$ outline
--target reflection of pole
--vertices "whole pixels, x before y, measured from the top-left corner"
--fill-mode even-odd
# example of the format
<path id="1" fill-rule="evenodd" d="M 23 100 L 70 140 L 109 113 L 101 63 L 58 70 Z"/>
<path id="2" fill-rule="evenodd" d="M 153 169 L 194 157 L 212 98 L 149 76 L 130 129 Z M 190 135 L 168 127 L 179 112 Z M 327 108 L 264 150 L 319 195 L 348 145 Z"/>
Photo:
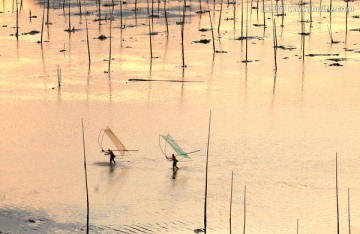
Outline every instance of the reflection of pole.
<path id="1" fill-rule="evenodd" d="M 206 233 L 207 221 L 206 217 L 207 199 L 207 192 L 208 170 L 208 155 L 209 149 L 210 135 L 211 117 L 211 109 L 210 111 L 209 124 L 208 139 L 207 148 L 206 165 L 206 169 L 205 186 L 205 194 L 204 211 L 204 233 Z"/>
<path id="2" fill-rule="evenodd" d="M 87 226 L 86 233 L 88 234 L 89 232 L 89 204 L 88 187 L 87 179 L 86 162 L 85 145 L 84 133 L 83 120 L 82 118 L 82 127 L 83 143 L 84 159 L 84 165 L 85 177 L 86 189 L 87 205 Z"/>

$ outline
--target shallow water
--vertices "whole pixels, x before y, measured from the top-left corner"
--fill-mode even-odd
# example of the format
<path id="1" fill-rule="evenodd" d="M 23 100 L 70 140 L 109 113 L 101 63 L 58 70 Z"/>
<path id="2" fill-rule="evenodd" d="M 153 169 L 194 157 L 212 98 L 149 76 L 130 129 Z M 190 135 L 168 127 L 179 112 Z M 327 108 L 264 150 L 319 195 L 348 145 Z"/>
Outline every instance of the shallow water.
<path id="1" fill-rule="evenodd" d="M 84 119 L 90 206 L 90 224 L 93 232 L 158 233 L 193 233 L 194 229 L 203 228 L 204 186 L 209 114 L 212 110 L 211 134 L 209 152 L 208 225 L 209 233 L 228 233 L 231 171 L 234 171 L 233 212 L 233 232 L 240 233 L 243 229 L 244 188 L 246 184 L 246 232 L 251 233 L 295 233 L 297 218 L 301 233 L 328 233 L 336 231 L 335 156 L 338 152 L 340 225 L 342 233 L 348 230 L 348 188 L 350 188 L 351 218 L 351 231 L 360 231 L 359 190 L 358 174 L 360 145 L 358 117 L 360 113 L 359 91 L 359 32 L 349 31 L 345 42 L 345 12 L 332 13 L 333 38 L 342 42 L 331 45 L 328 32 L 329 13 L 314 13 L 310 36 L 305 37 L 305 54 L 340 54 L 336 56 L 307 56 L 302 60 L 299 14 L 287 12 L 284 22 L 284 27 L 280 27 L 281 17 L 277 17 L 278 44 L 297 47 L 292 51 L 277 49 L 277 73 L 274 69 L 271 14 L 267 14 L 267 28 L 249 26 L 249 36 L 258 36 L 248 42 L 250 64 L 241 63 L 245 58 L 245 41 L 233 40 L 241 35 L 241 2 L 237 3 L 235 32 L 231 20 L 223 20 L 219 37 L 215 42 L 216 49 L 228 52 L 213 56 L 212 44 L 197 44 L 192 41 L 211 38 L 211 32 L 198 32 L 199 28 L 210 28 L 209 14 L 197 15 L 198 2 L 191 2 L 191 8 L 187 8 L 184 43 L 186 68 L 182 70 L 180 25 L 175 24 L 180 20 L 182 2 L 168 2 L 169 12 L 170 32 L 167 40 L 162 9 L 159 18 L 154 18 L 153 58 L 150 64 L 148 21 L 145 2 L 139 3 L 139 11 L 135 20 L 133 2 L 124 5 L 125 29 L 120 30 L 119 5 L 115 6 L 115 20 L 112 24 L 112 55 L 110 75 L 108 69 L 110 39 L 101 41 L 96 38 L 102 34 L 109 36 L 110 21 L 94 22 L 97 13 L 95 5 L 87 4 L 91 57 L 91 66 L 88 70 L 85 17 L 77 15 L 79 9 L 74 1 L 71 8 L 71 24 L 80 31 L 69 33 L 62 31 L 68 27 L 67 8 L 64 15 L 60 1 L 50 4 L 50 25 L 44 27 L 43 50 L 38 42 L 40 35 L 20 35 L 18 42 L 14 36 L 16 23 L 12 2 L 4 1 L 0 5 L 1 32 L 0 115 L 2 131 L 0 138 L 0 220 L 17 220 L 23 225 L 0 225 L 0 231 L 23 232 L 82 232 L 86 225 L 86 203 L 81 123 Z M 101 154 L 98 139 L 99 130 L 109 125 L 128 149 L 139 149 L 110 168 L 107 157 Z M 201 150 L 191 156 L 194 161 L 179 163 L 180 168 L 174 180 L 170 162 L 166 161 L 159 148 L 159 134 L 171 134 L 186 151 Z M 19 21 L 20 33 L 41 29 L 42 5 L 31 1 L 24 1 Z M 359 14 L 359 2 L 348 2 L 356 8 L 348 17 L 349 30 L 357 27 L 360 19 L 351 17 Z M 216 3 L 216 12 L 211 2 L 210 6 L 216 38 L 220 5 Z M 180 80 L 197 82 L 132 82 L 128 79 Z M 253 10 L 248 24 L 262 23 L 262 15 Z M 328 58 L 348 58 L 339 67 L 329 66 Z M 233 17 L 233 5 L 224 5 L 222 19 Z M 61 67 L 61 88 L 57 88 L 57 65 Z M 102 15 L 109 17 L 109 8 L 102 6 Z M 38 18 L 28 19 L 30 9 Z M 113 147 L 105 139 L 103 147 Z M 334 1 L 334 5 L 343 6 L 344 2 Z M 34 219 L 36 223 L 29 223 L 27 219 Z M 307 22 L 306 31 L 311 30 Z"/>

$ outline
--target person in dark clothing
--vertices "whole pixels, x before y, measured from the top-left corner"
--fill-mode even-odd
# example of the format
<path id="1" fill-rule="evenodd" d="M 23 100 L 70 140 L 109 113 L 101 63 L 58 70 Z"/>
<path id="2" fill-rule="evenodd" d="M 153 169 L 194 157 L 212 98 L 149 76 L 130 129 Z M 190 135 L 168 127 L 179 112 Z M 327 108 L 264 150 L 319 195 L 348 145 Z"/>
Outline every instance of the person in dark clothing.
<path id="1" fill-rule="evenodd" d="M 173 168 L 174 171 L 176 169 L 174 168 L 179 169 L 177 166 L 177 164 L 178 160 L 176 158 L 174 154 L 172 154 Z"/>
<path id="2" fill-rule="evenodd" d="M 114 164 L 116 164 L 115 160 L 114 160 L 116 156 L 115 155 L 112 150 L 108 149 L 105 153 L 105 155 L 109 155 L 110 157 L 110 163 L 111 165 L 113 161 Z"/>

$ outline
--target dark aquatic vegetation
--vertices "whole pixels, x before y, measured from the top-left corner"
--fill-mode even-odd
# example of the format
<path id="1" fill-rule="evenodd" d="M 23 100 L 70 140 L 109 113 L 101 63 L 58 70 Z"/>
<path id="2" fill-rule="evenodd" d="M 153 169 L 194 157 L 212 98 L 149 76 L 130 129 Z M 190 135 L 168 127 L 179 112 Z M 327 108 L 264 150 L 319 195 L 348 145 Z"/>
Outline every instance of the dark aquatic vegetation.
<path id="1" fill-rule="evenodd" d="M 115 3 L 107 3 L 102 5 L 105 7 L 113 7 L 119 5 Z"/>
<path id="2" fill-rule="evenodd" d="M 35 35 L 39 33 L 40 33 L 40 31 L 34 30 L 31 31 L 27 33 L 23 33 L 23 35 Z"/>
<path id="3" fill-rule="evenodd" d="M 253 26 L 258 27 L 262 27 L 266 25 L 262 24 L 253 24 Z"/>
<path id="4" fill-rule="evenodd" d="M 182 83 L 193 82 L 204 82 L 202 81 L 198 81 L 182 80 L 159 80 L 149 79 L 145 79 L 131 78 L 133 79 L 128 79 L 129 82 L 178 82 Z"/>
<path id="5" fill-rule="evenodd" d="M 97 39 L 102 40 L 104 40 L 108 38 L 104 35 L 100 35 Z"/>
<path id="6" fill-rule="evenodd" d="M 339 56 L 339 54 L 307 54 L 309 55 L 305 55 L 310 57 L 323 56 Z"/>
<path id="7" fill-rule="evenodd" d="M 276 48 L 284 50 L 289 50 L 291 51 L 297 48 L 295 46 L 287 45 L 279 45 L 277 46 L 276 47 Z"/>
<path id="8" fill-rule="evenodd" d="M 247 36 L 249 37 L 244 36 L 240 36 L 240 37 L 235 38 L 235 40 L 247 40 L 245 39 L 252 40 L 256 40 L 254 39 L 259 40 L 265 40 L 261 37 L 257 36 Z"/>
<path id="9" fill-rule="evenodd" d="M 203 28 L 202 28 L 197 31 L 204 32 L 211 31 L 211 29 Z"/>
<path id="10" fill-rule="evenodd" d="M 197 41 L 192 41 L 195 43 L 207 44 L 211 42 L 211 39 L 202 39 Z"/>
<path id="11" fill-rule="evenodd" d="M 345 61 L 348 59 L 346 58 L 331 58 L 326 60 L 337 62 Z"/>
<path id="12" fill-rule="evenodd" d="M 342 64 L 338 63 L 334 63 L 329 65 L 330 66 L 335 66 L 339 67 L 340 66 L 344 66 Z"/>

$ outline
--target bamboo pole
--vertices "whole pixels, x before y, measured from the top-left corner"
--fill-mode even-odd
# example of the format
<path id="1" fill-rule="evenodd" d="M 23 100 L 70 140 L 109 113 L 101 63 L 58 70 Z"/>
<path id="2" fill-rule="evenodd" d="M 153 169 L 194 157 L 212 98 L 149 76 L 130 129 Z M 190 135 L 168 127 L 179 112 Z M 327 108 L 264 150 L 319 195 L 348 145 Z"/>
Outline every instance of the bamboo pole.
<path id="1" fill-rule="evenodd" d="M 50 3 L 49 0 L 47 0 L 47 17 L 46 21 L 48 28 L 49 26 L 49 7 Z"/>
<path id="2" fill-rule="evenodd" d="M 243 230 L 243 234 L 247 233 L 246 232 L 246 184 L 244 187 L 244 219 Z"/>
<path id="3" fill-rule="evenodd" d="M 220 12 L 219 16 L 218 27 L 217 32 L 218 30 L 218 34 L 220 37 L 220 31 L 219 33 L 220 29 L 221 21 L 222 12 L 223 4 L 223 0 L 221 0 Z"/>
<path id="4" fill-rule="evenodd" d="M 276 22 L 274 18 L 273 19 L 273 42 L 274 52 L 274 56 L 275 70 L 277 70 L 277 40 L 276 36 L 277 38 L 276 31 Z"/>
<path id="5" fill-rule="evenodd" d="M 247 0 L 246 13 L 246 41 L 245 45 L 246 49 L 245 54 L 246 54 L 245 61 L 247 65 L 248 62 L 248 10 L 249 12 L 248 7 L 248 2 Z"/>
<path id="6" fill-rule="evenodd" d="M 80 20 L 81 20 L 82 14 L 82 9 L 81 0 L 78 0 L 79 12 L 80 16 Z M 86 12 L 85 11 L 85 13 L 86 13 Z"/>
<path id="7" fill-rule="evenodd" d="M 152 52 L 152 33 L 150 23 L 150 18 L 148 18 L 148 29 L 149 35 L 150 51 L 150 63 L 152 64 L 153 53 Z M 149 0 L 147 0 L 147 10 L 148 16 L 150 16 L 149 7 Z"/>
<path id="8" fill-rule="evenodd" d="M 349 9 L 348 4 L 349 0 L 345 0 L 346 2 L 346 24 L 345 22 L 346 26 L 346 32 L 345 39 L 347 39 L 348 29 L 348 21 Z"/>
<path id="9" fill-rule="evenodd" d="M 122 7 L 123 3 L 123 0 L 120 0 L 120 27 L 122 32 L 123 26 L 123 5 Z"/>
<path id="10" fill-rule="evenodd" d="M 332 0 L 330 0 L 330 31 L 332 28 Z"/>
<path id="11" fill-rule="evenodd" d="M 337 216 L 337 234 L 340 234 L 339 216 L 339 206 L 338 191 L 338 171 L 337 156 L 337 152 L 336 155 L 336 200 Z"/>
<path id="12" fill-rule="evenodd" d="M 164 0 L 164 13 L 166 25 L 166 34 L 167 32 L 166 36 L 168 39 L 169 34 L 168 21 L 167 15 L 167 11 L 166 2 L 168 0 Z"/>
<path id="13" fill-rule="evenodd" d="M 206 162 L 206 168 L 205 185 L 205 192 L 204 209 L 204 233 L 206 234 L 207 228 L 207 196 L 208 178 L 208 158 L 209 148 L 210 140 L 211 122 L 211 109 L 210 112 L 209 120 L 208 137 L 207 149 Z"/>
<path id="14" fill-rule="evenodd" d="M 42 22 L 41 34 L 41 38 L 40 43 L 41 43 L 41 47 L 42 49 L 43 35 L 44 21 L 45 7 L 44 5 L 43 9 Z"/>
<path id="15" fill-rule="evenodd" d="M 18 5 L 18 1 L 16 0 L 16 37 L 18 41 L 19 32 L 18 30 L 19 28 L 19 12 Z"/>
<path id="16" fill-rule="evenodd" d="M 299 234 L 299 219 L 297 219 L 297 234 Z"/>
<path id="17" fill-rule="evenodd" d="M 215 41 L 213 29 L 212 18 L 211 19 L 210 8 L 208 12 L 209 15 L 211 28 L 212 36 L 212 41 L 213 49 L 213 53 L 214 55 L 216 51 L 215 46 Z"/>
<path id="18" fill-rule="evenodd" d="M 82 128 L 83 144 L 84 161 L 85 183 L 86 187 L 87 210 L 87 226 L 86 233 L 88 234 L 89 232 L 89 202 L 88 185 L 87 178 L 86 161 L 85 144 L 84 130 L 83 119 L 82 120 Z"/>
<path id="19" fill-rule="evenodd" d="M 244 12 L 243 1 L 245 0 L 241 0 L 241 40 L 243 37 L 243 24 L 244 22 L 243 23 L 244 19 Z"/>
<path id="20" fill-rule="evenodd" d="M 86 4 L 84 3 L 85 14 L 86 28 L 86 35 L 87 41 L 88 57 L 88 64 L 90 70 L 91 58 L 90 48 L 89 41 L 89 35 L 88 30 L 87 15 L 86 8 Z"/>
<path id="21" fill-rule="evenodd" d="M 68 19 L 69 17 L 68 22 L 68 31 L 71 32 L 71 23 L 70 18 L 71 20 L 70 15 L 70 0 L 68 1 L 69 5 L 68 3 L 68 11 L 69 15 Z"/>
<path id="22" fill-rule="evenodd" d="M 101 25 L 101 5 L 100 1 L 102 0 L 98 0 L 98 11 L 99 21 L 99 25 Z"/>
<path id="23" fill-rule="evenodd" d="M 229 220 L 230 228 L 230 234 L 232 233 L 232 204 L 233 188 L 233 172 L 232 170 L 231 184 L 231 188 L 230 203 L 230 216 Z"/>
<path id="24" fill-rule="evenodd" d="M 265 4 L 264 0 L 262 0 L 263 6 L 263 25 L 265 30 L 266 26 L 266 21 L 265 10 L 266 12 L 265 8 Z"/>
<path id="25" fill-rule="evenodd" d="M 109 49 L 109 56 L 108 71 L 108 75 L 110 76 L 111 63 L 112 45 L 112 23 L 113 13 L 113 9 L 111 10 L 110 23 L 110 33 L 109 44 L 110 42 Z"/>
<path id="26" fill-rule="evenodd" d="M 182 66 L 183 68 L 186 67 L 185 63 L 184 46 L 184 34 L 185 18 L 186 3 L 184 0 L 183 13 L 182 19 L 181 30 L 181 38 L 182 54 Z"/>
<path id="27" fill-rule="evenodd" d="M 348 229 L 349 234 L 351 234 L 351 230 L 350 215 L 350 188 L 348 188 L 348 227 L 349 231 Z"/>
<path id="28" fill-rule="evenodd" d="M 234 4 L 233 5 L 233 11 L 234 9 L 233 14 L 233 25 L 234 33 L 235 35 L 236 25 L 236 10 L 237 0 L 235 0 Z"/>

